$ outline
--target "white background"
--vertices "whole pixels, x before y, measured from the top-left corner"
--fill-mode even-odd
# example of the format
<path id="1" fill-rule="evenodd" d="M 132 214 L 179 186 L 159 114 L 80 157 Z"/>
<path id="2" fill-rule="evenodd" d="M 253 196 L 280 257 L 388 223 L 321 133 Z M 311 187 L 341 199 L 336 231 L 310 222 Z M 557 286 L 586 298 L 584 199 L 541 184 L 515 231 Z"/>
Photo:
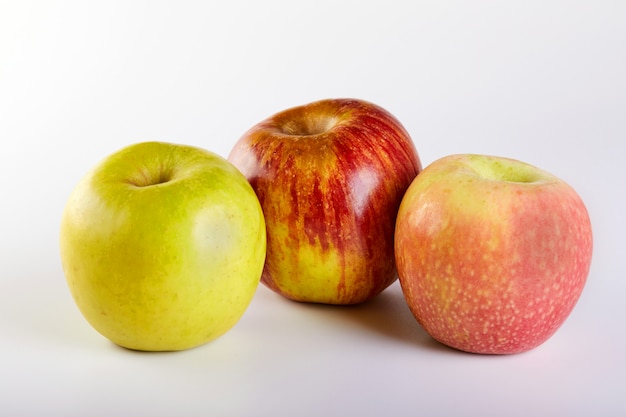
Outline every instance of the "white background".
<path id="1" fill-rule="evenodd" d="M 626 136 L 626 2 L 620 1 L 293 1 L 48 1 L 0 0 L 0 175 L 2 187 L 0 214 L 0 415 L 10 416 L 505 416 L 616 416 L 626 414 L 625 258 L 624 249 L 626 194 L 624 163 Z M 514 356 L 478 356 L 450 350 L 432 341 L 411 317 L 396 283 L 372 302 L 356 307 L 343 308 L 290 303 L 261 286 L 241 321 L 222 338 L 196 349 L 178 353 L 136 353 L 116 347 L 93 330 L 81 316 L 67 290 L 58 254 L 58 231 L 61 212 L 70 191 L 86 171 L 111 152 L 137 141 L 158 140 L 196 145 L 226 156 L 238 137 L 253 124 L 282 109 L 327 97 L 355 97 L 375 102 L 395 114 L 411 134 L 425 166 L 446 154 L 468 152 L 510 156 L 539 166 L 567 180 L 587 203 L 594 229 L 594 257 L 588 283 L 572 315 L 549 341 L 532 351 Z"/>

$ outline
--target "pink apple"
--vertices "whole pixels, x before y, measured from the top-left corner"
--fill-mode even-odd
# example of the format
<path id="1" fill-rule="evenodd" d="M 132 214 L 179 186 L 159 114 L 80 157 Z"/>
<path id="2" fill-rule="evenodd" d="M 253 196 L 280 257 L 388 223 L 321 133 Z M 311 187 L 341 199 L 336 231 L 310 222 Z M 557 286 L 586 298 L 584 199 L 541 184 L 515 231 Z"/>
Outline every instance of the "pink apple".
<path id="1" fill-rule="evenodd" d="M 395 253 L 400 282 L 406 301 L 417 320 L 433 338 L 450 347 L 469 352 L 491 354 L 507 354 L 527 351 L 543 343 L 562 325 L 579 299 L 588 275 L 592 254 L 592 233 L 589 215 L 581 198 L 569 185 L 549 173 L 522 162 L 506 158 L 476 155 L 452 155 L 436 161 L 423 170 L 406 192 L 398 213 L 395 236 Z"/>
<path id="2" fill-rule="evenodd" d="M 419 158 L 411 138 L 397 119 L 381 107 L 365 101 L 352 99 L 328 99 L 289 109 L 274 115 L 252 127 L 236 144 L 228 159 L 248 178 L 260 201 L 265 215 L 268 238 L 267 257 L 261 281 L 277 293 L 296 301 L 336 304 L 353 304 L 362 302 L 378 294 L 397 279 L 393 251 L 394 227 L 398 208 L 404 192 L 421 169 Z"/>

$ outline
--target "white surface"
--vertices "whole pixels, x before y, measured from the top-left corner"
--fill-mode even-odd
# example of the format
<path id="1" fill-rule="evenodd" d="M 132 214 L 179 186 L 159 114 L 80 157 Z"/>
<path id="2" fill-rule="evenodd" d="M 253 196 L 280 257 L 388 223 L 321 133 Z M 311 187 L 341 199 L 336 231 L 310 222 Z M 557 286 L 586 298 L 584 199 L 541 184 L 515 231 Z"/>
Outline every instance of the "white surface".
<path id="1" fill-rule="evenodd" d="M 8 416 L 421 416 L 614 416 L 626 414 L 624 375 L 626 369 L 624 250 L 626 191 L 623 166 L 626 131 L 626 3 L 619 1 L 309 1 L 216 1 L 212 2 L 114 1 L 104 2 L 3 0 L 0 4 L 0 161 L 2 188 L 0 227 L 0 414 Z M 423 333 L 406 308 L 397 283 L 371 303 L 349 309 L 289 303 L 261 286 L 248 311 L 234 329 L 213 343 L 182 353 L 140 354 L 115 347 L 89 327 L 76 308 L 67 290 L 58 255 L 58 227 L 62 208 L 71 189 L 90 167 L 116 149 L 134 142 L 153 139 L 203 146 L 224 156 L 246 128 L 279 110 L 326 97 L 358 97 L 378 103 L 396 115 L 414 138 L 424 166 L 445 154 L 465 152 L 496 154 L 528 161 L 562 177 L 577 189 L 589 207 L 595 234 L 595 253 L 587 287 L 569 320 L 545 345 L 523 355 L 497 357 L 470 355 L 443 348 Z"/>

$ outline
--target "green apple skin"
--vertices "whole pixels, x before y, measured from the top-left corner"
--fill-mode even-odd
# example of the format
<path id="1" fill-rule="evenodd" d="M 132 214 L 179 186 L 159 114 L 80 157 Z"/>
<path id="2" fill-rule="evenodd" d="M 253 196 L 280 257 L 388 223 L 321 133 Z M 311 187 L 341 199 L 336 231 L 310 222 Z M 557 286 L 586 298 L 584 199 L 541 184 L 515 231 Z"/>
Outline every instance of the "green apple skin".
<path id="1" fill-rule="evenodd" d="M 78 307 L 87 320 L 96 330 L 116 344 L 130 349 L 146 351 L 174 351 L 193 348 L 221 336 L 235 325 L 249 305 L 259 283 L 266 251 L 266 236 L 264 218 L 256 195 L 243 175 L 225 159 L 208 151 L 195 147 L 157 142 L 144 142 L 129 146 L 109 156 L 82 179 L 73 191 L 63 212 L 60 233 L 60 253 L 67 284 Z"/>
<path id="2" fill-rule="evenodd" d="M 588 276 L 592 254 L 592 231 L 589 215 L 581 198 L 568 184 L 553 175 L 528 164 L 507 158 L 479 155 L 450 155 L 434 162 L 423 170 L 406 192 L 398 213 L 395 236 L 395 253 L 400 283 L 407 302 L 415 318 L 433 338 L 450 347 L 469 352 L 487 354 L 509 354 L 525 352 L 540 345 L 553 335 L 570 314 L 580 296 Z"/>
<path id="3" fill-rule="evenodd" d="M 249 180 L 256 192 L 264 211 L 268 236 L 267 258 L 262 277 L 263 284 L 289 299 L 304 302 L 344 305 L 361 303 L 377 295 L 397 279 L 393 251 L 393 238 L 396 215 L 402 196 L 421 168 L 417 152 L 409 135 L 396 118 L 378 106 L 362 100 L 348 99 L 327 99 L 284 110 L 255 125 L 243 135 L 230 152 L 229 159 Z"/>

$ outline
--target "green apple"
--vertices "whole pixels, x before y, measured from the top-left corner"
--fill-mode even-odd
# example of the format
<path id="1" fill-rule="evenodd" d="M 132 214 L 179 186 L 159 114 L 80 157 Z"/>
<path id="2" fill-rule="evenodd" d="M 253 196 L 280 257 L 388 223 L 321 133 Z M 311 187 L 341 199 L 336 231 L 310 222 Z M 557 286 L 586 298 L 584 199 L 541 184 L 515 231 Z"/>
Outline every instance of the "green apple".
<path id="1" fill-rule="evenodd" d="M 540 345 L 553 335 L 570 314 L 581 294 L 589 272 L 593 245 L 590 218 L 582 200 L 572 187 L 552 174 L 526 163 L 508 158 L 479 155 L 450 155 L 434 162 L 423 170 L 412 183 L 402 200 L 397 219 L 395 237 L 395 253 L 400 283 L 410 309 L 427 332 L 437 340 L 454 348 L 475 353 L 498 354 L 520 353 Z"/>
<path id="2" fill-rule="evenodd" d="M 130 349 L 149 351 L 173 351 L 193 348 L 223 335 L 237 323 L 250 303 L 259 283 L 266 252 L 266 230 L 260 203 L 247 180 L 232 164 L 214 153 L 195 147 L 157 142 L 143 142 L 124 148 L 106 158 L 82 179 L 71 194 L 62 215 L 60 238 L 61 259 L 68 286 L 79 309 L 87 320 L 96 330 L 116 344 Z"/>

